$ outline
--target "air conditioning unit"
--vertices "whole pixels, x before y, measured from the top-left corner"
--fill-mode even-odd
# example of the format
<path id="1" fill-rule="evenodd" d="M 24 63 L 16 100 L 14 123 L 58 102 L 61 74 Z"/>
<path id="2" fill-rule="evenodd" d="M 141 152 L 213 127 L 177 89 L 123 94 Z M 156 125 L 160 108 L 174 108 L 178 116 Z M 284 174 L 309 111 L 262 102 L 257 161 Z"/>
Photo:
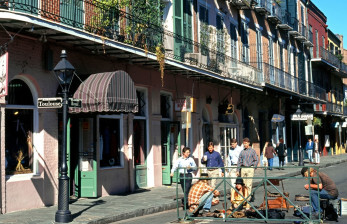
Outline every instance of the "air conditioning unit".
<path id="1" fill-rule="evenodd" d="M 203 55 L 200 53 L 186 53 L 184 57 L 185 57 L 185 61 L 190 64 L 193 65 L 198 66 L 202 64 L 203 65 L 207 65 L 207 56 Z"/>

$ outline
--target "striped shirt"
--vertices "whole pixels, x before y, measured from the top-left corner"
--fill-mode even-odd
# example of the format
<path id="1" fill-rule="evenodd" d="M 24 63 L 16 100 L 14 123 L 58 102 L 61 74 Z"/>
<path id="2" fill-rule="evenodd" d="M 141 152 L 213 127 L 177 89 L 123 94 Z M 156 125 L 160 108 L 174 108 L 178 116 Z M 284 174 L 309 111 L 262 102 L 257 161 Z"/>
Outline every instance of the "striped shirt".
<path id="1" fill-rule="evenodd" d="M 199 181 L 191 187 L 188 198 L 188 204 L 190 207 L 190 211 L 192 211 L 197 208 L 199 204 L 199 200 L 204 194 L 208 192 L 212 192 L 214 190 L 211 186 L 210 187 L 206 181 L 201 181 L 201 180 Z M 219 191 L 214 191 L 214 193 L 217 193 Z"/>
<path id="2" fill-rule="evenodd" d="M 180 157 L 176 162 L 174 165 L 171 170 L 171 173 L 173 173 L 179 168 L 180 168 L 179 171 L 180 174 L 189 173 L 193 172 L 192 171 L 197 169 L 196 163 L 192 157 L 184 158 L 185 157 Z M 181 169 L 184 168 L 188 168 L 186 167 L 190 166 L 190 169 Z"/>
<path id="3" fill-rule="evenodd" d="M 253 148 L 249 147 L 249 148 L 242 150 L 239 157 L 238 164 L 237 163 L 238 169 L 237 169 L 239 172 L 242 166 L 248 167 L 253 166 L 256 168 L 259 162 L 259 158 L 256 152 Z"/>

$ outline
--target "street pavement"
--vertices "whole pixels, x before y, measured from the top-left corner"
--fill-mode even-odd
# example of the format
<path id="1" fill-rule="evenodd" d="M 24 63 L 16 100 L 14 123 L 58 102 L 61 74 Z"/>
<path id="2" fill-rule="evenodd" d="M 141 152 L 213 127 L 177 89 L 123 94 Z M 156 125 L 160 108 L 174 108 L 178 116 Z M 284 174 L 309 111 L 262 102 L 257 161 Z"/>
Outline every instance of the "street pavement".
<path id="1" fill-rule="evenodd" d="M 146 189 L 140 189 L 134 193 L 123 195 L 115 195 L 91 199 L 83 198 L 70 203 L 70 209 L 73 219 L 71 223 L 76 224 L 84 223 L 85 224 L 97 224 L 110 223 L 131 218 L 169 210 L 176 208 L 177 204 L 176 197 L 176 185 L 174 184 L 171 186 L 165 186 Z M 0 215 L 0 223 L 8 223 L 43 224 L 54 223 L 55 214 L 57 210 L 57 206 L 52 206 L 43 208 L 21 211 L 4 214 Z M 313 166 L 318 166 L 322 168 L 338 164 L 347 162 L 347 153 L 338 155 L 321 157 L 321 163 Z M 300 174 L 300 169 L 290 169 L 289 167 L 284 170 L 279 170 L 275 169 L 271 171 L 271 175 L 276 177 L 287 176 L 295 176 Z M 263 169 L 257 169 L 255 177 L 264 175 Z M 296 166 L 297 162 L 295 163 L 288 163 L 287 166 Z M 178 189 L 179 194 L 182 195 L 180 185 Z M 347 195 L 340 195 L 346 199 Z M 254 179 L 254 184 L 257 182 Z M 305 163 L 305 165 L 311 165 L 306 163 Z"/>

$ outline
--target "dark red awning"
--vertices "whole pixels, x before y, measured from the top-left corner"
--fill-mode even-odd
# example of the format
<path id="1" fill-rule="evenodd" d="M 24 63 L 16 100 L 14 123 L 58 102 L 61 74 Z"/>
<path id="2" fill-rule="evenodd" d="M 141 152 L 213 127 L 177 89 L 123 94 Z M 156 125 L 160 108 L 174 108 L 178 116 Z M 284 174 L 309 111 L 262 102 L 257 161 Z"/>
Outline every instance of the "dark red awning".
<path id="1" fill-rule="evenodd" d="M 133 81 L 129 75 L 124 71 L 118 70 L 120 71 L 102 73 L 94 74 L 90 75 L 83 83 L 81 83 L 77 90 L 74 94 L 73 99 L 82 99 L 82 108 L 70 108 L 70 113 L 91 112 L 129 112 L 136 113 L 138 110 L 138 103 L 135 86 Z"/>

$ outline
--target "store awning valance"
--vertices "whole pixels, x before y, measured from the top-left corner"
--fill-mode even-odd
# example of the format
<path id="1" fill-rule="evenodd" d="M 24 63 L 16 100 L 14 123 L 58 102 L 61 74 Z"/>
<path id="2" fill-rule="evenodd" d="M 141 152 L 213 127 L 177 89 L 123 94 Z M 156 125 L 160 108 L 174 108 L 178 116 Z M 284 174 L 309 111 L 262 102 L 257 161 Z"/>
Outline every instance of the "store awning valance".
<path id="1" fill-rule="evenodd" d="M 70 108 L 70 113 L 91 112 L 131 112 L 136 113 L 138 110 L 138 102 L 136 92 L 133 81 L 129 75 L 124 71 L 118 70 L 120 71 L 102 73 L 94 74 L 90 75 L 83 83 L 81 83 L 77 90 L 74 94 L 73 99 L 82 99 L 82 108 Z"/>

